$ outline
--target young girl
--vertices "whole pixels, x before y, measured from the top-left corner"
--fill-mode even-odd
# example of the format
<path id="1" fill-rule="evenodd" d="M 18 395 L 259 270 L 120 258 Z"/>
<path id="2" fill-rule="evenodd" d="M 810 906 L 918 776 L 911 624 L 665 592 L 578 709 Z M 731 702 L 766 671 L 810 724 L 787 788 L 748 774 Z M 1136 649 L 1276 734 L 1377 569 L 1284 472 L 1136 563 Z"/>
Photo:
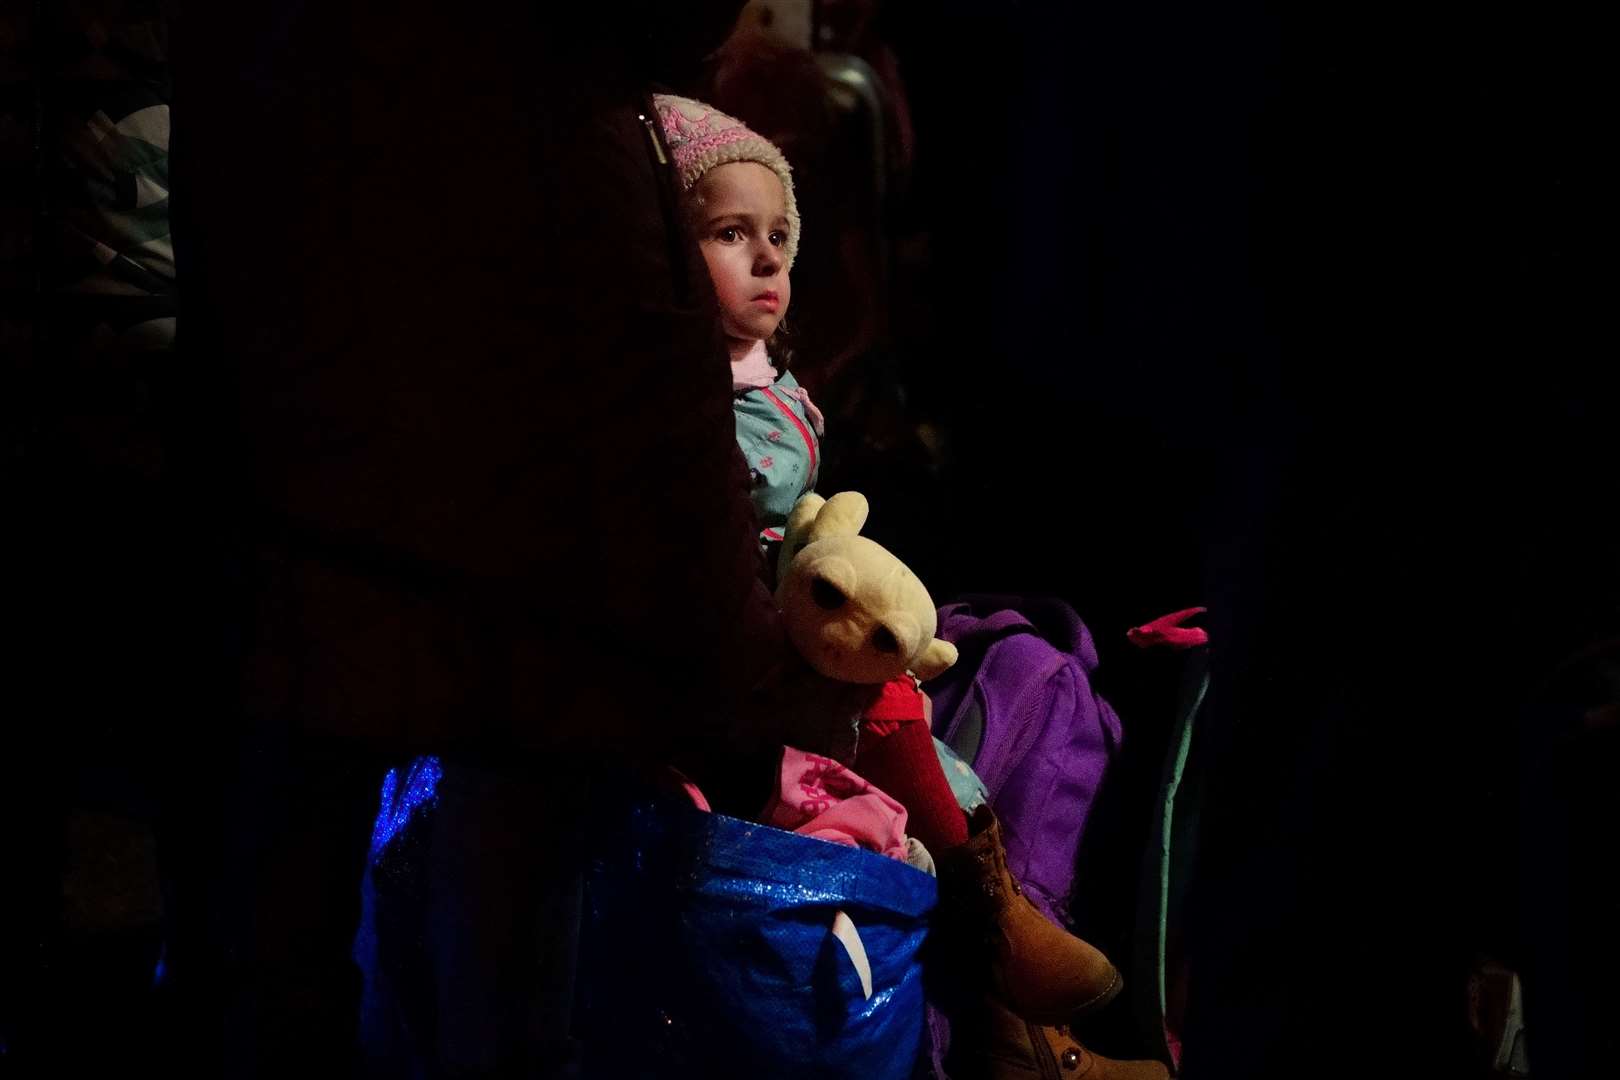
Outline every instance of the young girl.
<path id="1" fill-rule="evenodd" d="M 800 225 L 790 167 L 778 148 L 737 120 L 703 103 L 674 96 L 655 96 L 655 107 L 683 189 L 687 216 L 712 279 L 730 355 L 738 439 L 751 471 L 753 497 L 767 544 L 780 539 L 790 509 L 816 481 L 824 420 L 808 395 L 786 370 L 779 336 L 791 296 L 789 273 L 797 249 Z M 863 716 L 852 770 L 906 807 L 908 830 L 934 854 L 941 875 L 942 917 L 960 930 L 952 937 L 969 953 L 988 943 L 994 990 L 1016 1012 L 1035 1022 L 1059 1023 L 1076 1012 L 1105 1003 L 1120 990 L 1120 974 L 1099 951 L 1044 920 L 1007 876 L 997 829 L 987 807 L 976 809 L 971 824 L 942 767 L 930 729 L 927 698 L 908 677 L 885 685 L 881 699 Z M 965 966 L 983 973 L 975 958 Z"/>
<path id="2" fill-rule="evenodd" d="M 753 501 L 761 519 L 763 541 L 780 541 L 789 511 L 800 496 L 813 489 L 818 472 L 824 417 L 788 370 L 780 336 L 791 297 L 790 271 L 797 248 L 800 222 L 788 163 L 776 147 L 729 116 L 689 99 L 659 95 L 654 100 L 685 193 L 687 217 L 713 282 L 730 357 L 738 440 L 749 467 Z"/>

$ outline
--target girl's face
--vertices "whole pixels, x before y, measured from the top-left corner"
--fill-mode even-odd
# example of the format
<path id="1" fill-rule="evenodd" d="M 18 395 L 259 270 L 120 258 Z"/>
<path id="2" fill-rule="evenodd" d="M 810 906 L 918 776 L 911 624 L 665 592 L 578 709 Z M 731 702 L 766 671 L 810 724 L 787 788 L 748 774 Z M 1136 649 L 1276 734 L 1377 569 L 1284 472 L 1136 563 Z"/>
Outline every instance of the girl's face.
<path id="1" fill-rule="evenodd" d="M 754 162 L 733 162 L 710 169 L 696 185 L 698 239 L 718 297 L 724 332 L 733 339 L 768 339 L 776 330 L 790 305 L 791 289 L 786 266 L 785 245 L 788 238 L 785 193 L 779 178 L 769 168 Z"/>

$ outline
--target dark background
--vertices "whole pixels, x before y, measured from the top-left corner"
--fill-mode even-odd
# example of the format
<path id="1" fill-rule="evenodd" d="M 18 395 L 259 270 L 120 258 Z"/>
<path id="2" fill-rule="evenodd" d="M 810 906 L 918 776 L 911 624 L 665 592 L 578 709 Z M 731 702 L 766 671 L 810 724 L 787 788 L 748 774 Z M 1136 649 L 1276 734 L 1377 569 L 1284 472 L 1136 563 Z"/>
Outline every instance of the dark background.
<path id="1" fill-rule="evenodd" d="M 1550 721 L 1532 707 L 1558 658 L 1616 628 L 1617 568 L 1612 527 L 1615 380 L 1599 176 L 1600 102 L 1612 95 L 1591 17 L 1572 4 L 1503 11 L 1465 5 L 947 4 L 891 4 L 888 26 L 905 68 L 917 126 L 917 214 L 932 225 L 934 337 L 903 361 L 917 400 L 948 418 L 950 495 L 932 525 L 948 538 L 959 585 L 1060 592 L 1117 652 L 1124 627 L 1194 602 L 1210 605 L 1215 687 L 1200 732 L 1220 744 L 1191 915 L 1192 984 L 1187 1063 L 1190 1076 L 1461 1075 L 1468 1062 L 1463 973 L 1478 952 L 1524 967 L 1534 936 L 1563 921 L 1591 953 L 1613 959 L 1613 894 L 1577 913 L 1540 897 L 1558 890 L 1518 856 L 1554 839 L 1520 804 L 1523 764 Z M 1543 1040 L 1529 1042 L 1536 1075 L 1584 1075 L 1603 1058 L 1556 1019 L 1598 988 L 1542 991 Z M 1612 800 L 1583 786 L 1557 829 L 1614 822 Z M 1613 748 L 1584 774 L 1613 776 Z"/>
<path id="2" fill-rule="evenodd" d="M 917 136 L 912 175 L 881 209 L 880 229 L 897 258 L 884 318 L 823 398 L 835 413 L 826 490 L 855 485 L 873 494 L 872 533 L 901 551 L 942 599 L 964 590 L 1057 593 L 1072 602 L 1099 636 L 1106 666 L 1132 671 L 1126 627 L 1195 602 L 1210 606 L 1215 688 L 1199 727 L 1211 784 L 1190 913 L 1189 1076 L 1462 1076 L 1470 1060 L 1462 980 L 1478 952 L 1527 972 L 1536 1076 L 1588 1076 L 1613 1057 L 1614 895 L 1595 886 L 1613 843 L 1613 730 L 1535 771 L 1569 712 L 1547 706 L 1545 685 L 1563 656 L 1618 631 L 1614 504 L 1612 185 L 1597 166 L 1613 136 L 1611 59 L 1586 7 L 1353 4 L 1044 3 L 890 0 L 875 23 L 902 72 Z M 156 936 L 149 805 L 163 687 L 146 685 L 196 629 L 145 619 L 161 607 L 161 569 L 182 558 L 146 488 L 152 456 L 107 448 L 90 432 L 82 487 L 53 488 L 100 579 L 127 583 L 96 692 L 120 707 L 77 717 L 57 699 L 21 721 L 50 736 L 4 807 L 22 846 L 53 847 L 31 821 L 71 804 L 63 871 L 72 925 L 45 986 L 7 989 L 62 1003 L 59 1045 L 85 1047 L 83 1024 L 107 1032 L 103 1051 L 142 1039 Z M 73 305 L 45 304 L 30 245 L 47 233 L 35 109 L 50 107 L 19 26 L 70 25 L 73 61 L 156 19 L 156 2 L 35 4 L 2 22 L 6 220 L 0 330 L 13 386 L 51 372 Z M 794 301 L 808 384 L 841 309 L 815 300 L 813 246 L 844 178 L 801 168 L 808 243 Z M 161 372 L 138 395 L 114 379 L 95 396 L 103 437 L 117 443 L 121 412 L 162 413 Z M 1162 736 L 1127 678 L 1116 689 L 1139 746 Z M 13 930 L 58 900 L 15 891 L 4 917 Z M 1141 791 L 1157 774 L 1146 752 L 1128 774 Z"/>

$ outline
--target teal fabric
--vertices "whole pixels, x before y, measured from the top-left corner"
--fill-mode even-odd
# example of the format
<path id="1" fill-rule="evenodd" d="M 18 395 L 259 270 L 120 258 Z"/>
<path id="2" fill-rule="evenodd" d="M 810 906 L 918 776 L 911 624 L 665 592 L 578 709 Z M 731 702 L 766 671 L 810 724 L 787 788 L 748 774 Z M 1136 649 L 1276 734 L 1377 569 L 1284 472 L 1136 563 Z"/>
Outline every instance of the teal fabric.
<path id="1" fill-rule="evenodd" d="M 958 804 L 963 811 L 970 813 L 979 806 L 988 803 L 988 792 L 983 782 L 967 763 L 947 744 L 935 736 L 933 741 L 940 764 Z"/>
<path id="2" fill-rule="evenodd" d="M 819 469 L 820 445 L 812 425 L 795 393 L 799 385 L 790 372 L 784 372 L 772 387 L 738 393 L 733 400 L 738 443 L 749 466 L 752 500 L 768 538 L 778 539 L 793 506 L 802 495 L 813 490 Z"/>

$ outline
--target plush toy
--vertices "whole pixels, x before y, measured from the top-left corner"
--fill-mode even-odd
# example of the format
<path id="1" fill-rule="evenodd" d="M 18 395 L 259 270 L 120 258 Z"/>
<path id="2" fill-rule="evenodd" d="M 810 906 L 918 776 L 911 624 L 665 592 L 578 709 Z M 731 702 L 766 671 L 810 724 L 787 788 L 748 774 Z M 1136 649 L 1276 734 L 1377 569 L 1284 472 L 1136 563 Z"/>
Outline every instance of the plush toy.
<path id="1" fill-rule="evenodd" d="M 813 493 L 801 497 L 790 514 L 779 561 L 777 599 L 794 645 L 809 664 L 822 675 L 840 682 L 883 685 L 909 672 L 926 681 L 948 669 L 957 659 L 956 647 L 935 637 L 938 613 L 927 590 L 901 561 L 875 541 L 858 535 L 868 516 L 868 501 L 858 492 L 842 492 L 827 500 Z"/>
<path id="2" fill-rule="evenodd" d="M 824 677 L 842 682 L 883 686 L 880 695 L 861 717 L 852 765 L 857 773 L 906 806 L 911 833 L 932 851 L 955 847 L 967 840 L 965 819 L 939 762 L 930 730 L 928 703 L 916 683 L 947 670 L 957 659 L 956 647 L 935 637 L 938 613 L 925 587 L 899 559 L 877 543 L 858 534 L 869 513 L 867 501 L 859 492 L 843 492 L 826 499 L 812 493 L 801 497 L 788 517 L 779 565 L 777 597 L 789 638 L 810 666 Z"/>
<path id="3" fill-rule="evenodd" d="M 843 492 L 826 499 L 811 493 L 800 498 L 789 516 L 778 568 L 777 598 L 791 640 L 810 666 L 827 678 L 845 682 L 883 685 L 882 696 L 862 717 L 852 770 L 906 808 L 908 832 L 933 853 L 942 887 L 939 928 L 969 972 L 968 983 L 987 987 L 1021 1018 L 1033 1023 L 1055 1024 L 1104 1005 L 1120 991 L 1121 975 L 1100 951 L 1049 921 L 1028 901 L 1007 866 L 998 825 L 988 804 L 977 807 L 970 822 L 956 802 L 933 745 L 928 704 L 912 676 L 927 680 L 957 662 L 956 647 L 935 637 L 938 614 L 925 587 L 892 553 L 858 533 L 867 519 L 868 501 L 856 492 Z"/>

